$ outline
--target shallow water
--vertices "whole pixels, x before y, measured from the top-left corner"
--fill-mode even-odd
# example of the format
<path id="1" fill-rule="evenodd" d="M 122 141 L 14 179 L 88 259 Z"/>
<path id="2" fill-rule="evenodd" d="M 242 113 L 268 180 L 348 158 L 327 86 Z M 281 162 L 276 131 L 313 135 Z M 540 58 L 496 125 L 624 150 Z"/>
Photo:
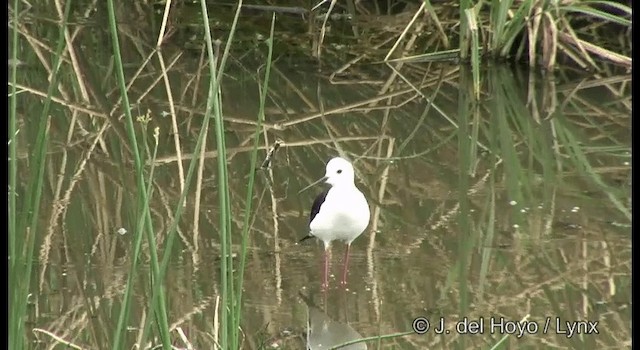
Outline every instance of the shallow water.
<path id="1" fill-rule="evenodd" d="M 283 142 L 268 168 L 257 173 L 244 282 L 243 349 L 275 348 L 298 349 L 305 346 L 309 323 L 353 338 L 412 332 L 425 333 L 379 340 L 380 349 L 488 348 L 500 342 L 509 348 L 619 348 L 631 345 L 630 132 L 630 75 L 599 77 L 558 72 L 555 81 L 511 67 L 493 67 L 483 72 L 483 92 L 478 104 L 472 102 L 469 72 L 453 65 L 407 65 L 401 69 L 418 91 L 396 78 L 388 91 L 382 85 L 394 72 L 383 66 L 353 68 L 377 82 L 364 84 L 356 80 L 331 85 L 314 67 L 295 67 L 276 61 L 272 74 L 258 165 L 277 138 Z M 52 120 L 41 214 L 41 228 L 28 319 L 35 348 L 46 348 L 56 342 L 41 329 L 86 348 L 105 348 L 113 335 L 132 257 L 133 235 L 138 221 L 133 161 L 122 140 L 110 127 L 96 151 L 88 151 L 87 140 L 93 141 L 104 119 L 81 119 L 88 133 L 76 131 L 67 143 L 68 119 Z M 220 271 L 218 188 L 214 133 L 210 130 L 202 179 L 193 182 L 185 205 L 166 278 L 169 324 L 181 328 L 196 349 L 212 348 Z M 330 289 L 321 291 L 322 244 L 314 241 L 298 242 L 306 233 L 309 210 L 316 190 L 296 193 L 323 174 L 325 161 L 338 154 L 355 161 L 356 183 L 370 201 L 372 216 L 369 228 L 352 244 L 348 286 L 339 286 L 343 244 L 332 245 Z M 249 170 L 249 153 L 258 107 L 256 69 L 235 62 L 222 85 L 233 219 L 234 254 L 238 254 Z M 155 165 L 151 214 L 161 254 L 181 190 L 169 105 L 161 85 L 144 94 L 159 72 L 138 79 L 130 91 L 130 99 L 137 102 L 134 115 L 149 113 L 149 125 L 136 124 L 138 132 L 146 128 L 151 147 L 153 127 L 159 127 L 158 159 Z M 192 55 L 183 55 L 169 73 L 176 111 L 185 174 L 201 125 L 206 96 L 205 81 L 194 91 L 196 71 L 206 71 Z M 148 309 L 149 249 L 145 238 L 126 344 L 135 344 Z M 20 111 L 25 130 L 19 135 L 25 143 L 36 129 L 27 117 L 34 106 L 24 104 Z M 56 106 L 58 115 L 69 118 L 71 110 Z M 127 63 L 135 68 L 142 60 L 134 54 Z M 370 350 L 378 347 L 376 340 L 366 343 Z M 176 334 L 174 346 L 185 346 Z"/>

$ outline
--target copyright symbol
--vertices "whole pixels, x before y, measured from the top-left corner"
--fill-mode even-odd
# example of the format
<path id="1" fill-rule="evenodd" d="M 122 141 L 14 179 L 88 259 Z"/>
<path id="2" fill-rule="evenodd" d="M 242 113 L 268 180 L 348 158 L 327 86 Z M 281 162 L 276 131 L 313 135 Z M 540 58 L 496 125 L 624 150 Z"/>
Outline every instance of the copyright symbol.
<path id="1" fill-rule="evenodd" d="M 418 334 L 424 334 L 428 331 L 430 327 L 430 323 L 429 322 L 426 318 L 422 317 L 417 317 L 417 318 L 413 320 L 412 327 L 413 331 Z"/>

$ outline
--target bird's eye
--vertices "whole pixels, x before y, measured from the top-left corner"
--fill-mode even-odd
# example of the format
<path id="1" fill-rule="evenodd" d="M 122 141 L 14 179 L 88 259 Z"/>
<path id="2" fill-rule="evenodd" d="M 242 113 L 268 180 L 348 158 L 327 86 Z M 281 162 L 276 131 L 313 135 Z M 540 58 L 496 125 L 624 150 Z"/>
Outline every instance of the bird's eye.
<path id="1" fill-rule="evenodd" d="M 340 170 L 337 170 L 337 174 L 341 174 L 342 172 L 341 168 Z"/>

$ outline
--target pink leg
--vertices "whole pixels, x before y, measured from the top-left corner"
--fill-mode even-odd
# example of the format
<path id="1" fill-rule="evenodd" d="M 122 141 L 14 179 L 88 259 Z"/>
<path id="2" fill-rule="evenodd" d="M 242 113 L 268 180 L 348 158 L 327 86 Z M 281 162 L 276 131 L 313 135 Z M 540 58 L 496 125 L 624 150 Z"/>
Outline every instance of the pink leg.
<path id="1" fill-rule="evenodd" d="M 324 267 L 323 282 L 321 286 L 322 289 L 325 290 L 328 288 L 328 280 L 329 264 L 328 251 L 328 247 L 325 247 L 324 254 Z"/>
<path id="2" fill-rule="evenodd" d="M 343 277 L 341 283 L 342 285 L 346 285 L 347 283 L 348 266 L 349 258 L 350 244 L 347 244 L 345 252 L 344 265 L 343 273 Z"/>

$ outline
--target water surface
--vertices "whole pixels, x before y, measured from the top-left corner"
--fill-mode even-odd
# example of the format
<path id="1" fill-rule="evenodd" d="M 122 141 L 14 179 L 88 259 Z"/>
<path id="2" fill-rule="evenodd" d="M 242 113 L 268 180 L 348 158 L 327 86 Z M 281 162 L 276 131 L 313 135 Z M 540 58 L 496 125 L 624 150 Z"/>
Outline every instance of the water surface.
<path id="1" fill-rule="evenodd" d="M 426 332 L 380 341 L 380 349 L 489 348 L 502 340 L 508 348 L 623 348 L 631 345 L 630 134 L 630 75 L 612 75 L 605 78 L 568 70 L 545 76 L 504 65 L 484 69 L 480 100 L 473 100 L 470 74 L 464 66 L 444 64 L 407 64 L 399 68 L 408 83 L 384 65 L 354 66 L 349 72 L 366 78 L 329 78 L 332 67 L 319 72 L 316 65 L 296 65 L 283 57 L 273 64 L 258 163 L 277 140 L 282 142 L 268 169 L 257 172 L 246 270 L 244 274 L 243 349 L 275 348 L 302 349 L 313 324 L 352 336 L 370 337 L 410 331 L 430 323 Z M 107 348 L 115 327 L 132 257 L 133 235 L 138 221 L 132 156 L 115 125 L 102 130 L 107 118 L 88 115 L 86 109 L 104 113 L 95 103 L 74 101 L 82 95 L 66 96 L 70 104 L 56 104 L 52 113 L 45 189 L 41 209 L 41 228 L 29 315 L 35 348 L 47 348 L 56 342 L 41 329 L 85 348 Z M 161 254 L 190 161 L 205 110 L 208 68 L 199 64 L 199 55 L 173 47 L 162 53 L 167 61 L 176 61 L 168 73 L 181 152 L 177 153 L 167 87 L 156 83 L 161 75 L 157 57 L 131 86 L 130 95 L 138 121 L 135 128 L 153 149 L 153 128 L 158 127 L 158 156 L 155 162 L 151 214 Z M 202 174 L 190 187 L 166 279 L 169 321 L 173 329 L 180 328 L 196 349 L 214 348 L 220 269 L 216 135 L 208 133 Z M 338 154 L 355 162 L 357 184 L 371 203 L 371 225 L 352 245 L 348 286 L 339 286 L 343 244 L 333 244 L 330 289 L 321 291 L 322 244 L 312 241 L 297 243 L 306 233 L 310 206 L 319 188 L 298 194 L 299 190 L 323 175 L 325 162 Z M 252 138 L 258 111 L 258 88 L 264 71 L 236 52 L 222 86 L 230 182 L 234 255 L 238 253 L 244 213 Z M 133 345 L 148 314 L 149 250 L 145 240 L 126 344 Z M 89 69 L 102 74 L 87 86 L 102 91 L 109 104 L 116 105 L 117 91 L 106 71 L 106 58 L 84 50 Z M 22 94 L 20 139 L 26 145 L 36 130 L 31 116 L 42 97 L 32 92 Z M 42 71 L 23 77 L 22 84 L 46 92 Z M 128 51 L 126 73 L 129 80 L 143 63 L 143 57 Z M 73 90 L 68 77 L 60 83 L 70 95 Z M 174 345 L 185 347 L 176 332 Z M 255 55 L 267 52 L 259 45 Z M 184 169 L 178 168 L 178 153 Z"/>

